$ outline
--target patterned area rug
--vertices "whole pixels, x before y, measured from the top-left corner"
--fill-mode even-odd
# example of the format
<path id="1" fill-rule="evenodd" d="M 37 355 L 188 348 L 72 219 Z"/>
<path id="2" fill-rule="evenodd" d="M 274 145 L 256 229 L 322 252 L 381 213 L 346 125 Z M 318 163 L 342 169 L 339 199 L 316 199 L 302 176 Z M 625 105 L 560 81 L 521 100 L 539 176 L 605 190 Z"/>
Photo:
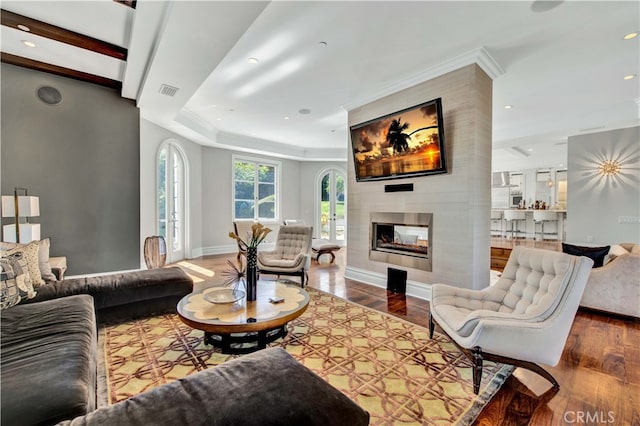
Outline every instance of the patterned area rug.
<path id="1" fill-rule="evenodd" d="M 273 342 L 268 346 L 282 346 L 298 360 L 370 412 L 372 425 L 433 425 L 470 424 L 512 371 L 512 367 L 486 362 L 480 396 L 473 395 L 471 364 L 446 336 L 436 334 L 429 340 L 427 329 L 313 289 L 309 289 L 311 300 L 308 310 L 300 317 L 290 323 L 288 335 Z M 186 326 L 176 315 L 165 315 L 106 327 L 100 331 L 105 352 L 107 404 L 115 403 L 152 388 L 214 366 L 242 355 L 225 355 L 203 343 L 203 332 Z"/>

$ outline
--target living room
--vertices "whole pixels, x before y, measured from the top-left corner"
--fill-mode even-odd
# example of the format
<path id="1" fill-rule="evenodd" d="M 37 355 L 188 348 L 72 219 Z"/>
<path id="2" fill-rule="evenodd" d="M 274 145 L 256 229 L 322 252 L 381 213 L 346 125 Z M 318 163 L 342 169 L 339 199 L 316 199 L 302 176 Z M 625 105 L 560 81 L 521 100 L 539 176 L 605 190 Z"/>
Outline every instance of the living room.
<path id="1" fill-rule="evenodd" d="M 189 259 L 203 256 L 236 254 L 237 246 L 228 236 L 234 219 L 233 196 L 233 159 L 246 157 L 279 165 L 279 204 L 276 219 L 301 219 L 310 224 L 318 224 L 318 176 L 331 168 L 343 172 L 347 179 L 346 249 L 342 249 L 345 278 L 379 286 L 384 285 L 388 265 L 368 260 L 369 214 L 376 211 L 412 211 L 428 209 L 436 215 L 435 249 L 433 271 L 409 270 L 407 295 L 429 299 L 429 284 L 441 282 L 479 290 L 489 284 L 489 251 L 490 171 L 501 170 L 492 158 L 492 115 L 503 99 L 496 99 L 496 81 L 475 61 L 374 98 L 364 94 L 344 111 L 337 131 L 343 134 L 343 147 L 316 151 L 278 143 L 259 136 L 222 131 L 207 139 L 213 131 L 205 126 L 160 126 L 152 104 L 163 100 L 128 99 L 112 89 L 9 64 L 2 63 L 2 195 L 10 195 L 15 187 L 25 188 L 40 198 L 42 234 L 52 238 L 52 255 L 67 257 L 69 276 L 144 269 L 143 248 L 144 238 L 158 233 L 157 200 L 157 171 L 159 148 L 174 145 L 184 160 L 185 181 L 184 258 Z M 568 154 L 564 161 L 569 172 L 568 242 L 586 245 L 640 243 L 638 224 L 619 223 L 618 216 L 637 216 L 640 199 L 637 189 L 638 135 L 636 102 L 634 123 L 599 129 L 584 134 L 571 134 L 565 141 Z M 356 183 L 347 132 L 349 126 L 439 97 L 443 98 L 449 173 L 415 178 L 413 193 L 385 194 L 383 182 Z M 598 167 L 596 160 L 612 151 L 624 154 L 623 175 L 630 180 L 609 184 L 585 175 L 585 169 Z M 34 88 L 53 85 L 65 98 L 59 105 L 44 105 L 34 94 Z M 619 28 L 624 33 L 638 28 L 637 18 L 633 28 Z M 479 49 L 473 59 L 485 58 Z M 308 151 L 313 159 L 301 159 Z M 631 90 L 638 97 L 637 83 Z M 275 155 L 265 154 L 273 147 Z"/>

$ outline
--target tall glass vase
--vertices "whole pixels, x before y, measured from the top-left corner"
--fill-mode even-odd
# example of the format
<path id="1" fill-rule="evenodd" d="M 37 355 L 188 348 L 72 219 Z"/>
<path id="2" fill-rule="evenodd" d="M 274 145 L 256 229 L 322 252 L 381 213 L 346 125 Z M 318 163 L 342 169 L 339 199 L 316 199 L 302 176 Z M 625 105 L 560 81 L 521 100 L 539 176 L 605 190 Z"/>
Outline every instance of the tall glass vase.
<path id="1" fill-rule="evenodd" d="M 246 281 L 246 288 L 247 292 L 246 299 L 248 301 L 256 301 L 257 279 L 257 248 L 253 247 L 249 247 L 246 254 L 247 258 L 247 267 L 246 272 L 247 276 Z"/>

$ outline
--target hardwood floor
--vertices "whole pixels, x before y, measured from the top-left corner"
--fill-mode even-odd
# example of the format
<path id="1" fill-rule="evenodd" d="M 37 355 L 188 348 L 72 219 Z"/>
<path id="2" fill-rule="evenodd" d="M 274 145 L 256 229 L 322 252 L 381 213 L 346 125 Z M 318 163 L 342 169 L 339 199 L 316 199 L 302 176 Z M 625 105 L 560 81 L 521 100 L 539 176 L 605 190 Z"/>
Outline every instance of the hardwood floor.
<path id="1" fill-rule="evenodd" d="M 576 317 L 562 357 L 558 365 L 554 367 L 546 367 L 562 386 L 557 392 L 548 392 L 550 384 L 536 374 L 517 368 L 474 423 L 481 426 L 513 425 L 563 425 L 567 424 L 604 425 L 640 425 L 640 321 L 618 318 L 580 309 Z M 409 296 L 393 294 L 384 289 L 344 279 L 345 249 L 337 253 L 335 264 L 319 264 L 314 261 L 309 274 L 309 286 L 331 293 L 337 296 L 396 316 L 419 325 L 428 326 L 429 302 Z M 215 283 L 219 284 L 224 280 L 221 272 L 227 268 L 227 259 L 235 260 L 235 255 L 223 256 L 210 256 L 178 263 L 194 278 L 198 286 Z"/>

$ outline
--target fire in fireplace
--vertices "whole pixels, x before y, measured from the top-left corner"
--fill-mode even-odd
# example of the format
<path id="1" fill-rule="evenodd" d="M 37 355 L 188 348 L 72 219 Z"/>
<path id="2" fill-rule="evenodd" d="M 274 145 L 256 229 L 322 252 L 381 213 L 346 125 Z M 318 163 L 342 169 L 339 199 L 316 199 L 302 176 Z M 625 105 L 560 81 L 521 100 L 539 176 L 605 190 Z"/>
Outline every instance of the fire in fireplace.
<path id="1" fill-rule="evenodd" d="M 370 241 L 369 260 L 429 271 L 432 271 L 433 248 L 433 213 L 403 212 L 373 212 L 369 214 L 371 219 L 369 231 Z"/>
<path id="2" fill-rule="evenodd" d="M 373 228 L 374 236 L 372 250 L 426 258 L 429 252 L 428 229 L 428 225 L 411 225 L 384 223 L 379 223 L 373 222 Z"/>

